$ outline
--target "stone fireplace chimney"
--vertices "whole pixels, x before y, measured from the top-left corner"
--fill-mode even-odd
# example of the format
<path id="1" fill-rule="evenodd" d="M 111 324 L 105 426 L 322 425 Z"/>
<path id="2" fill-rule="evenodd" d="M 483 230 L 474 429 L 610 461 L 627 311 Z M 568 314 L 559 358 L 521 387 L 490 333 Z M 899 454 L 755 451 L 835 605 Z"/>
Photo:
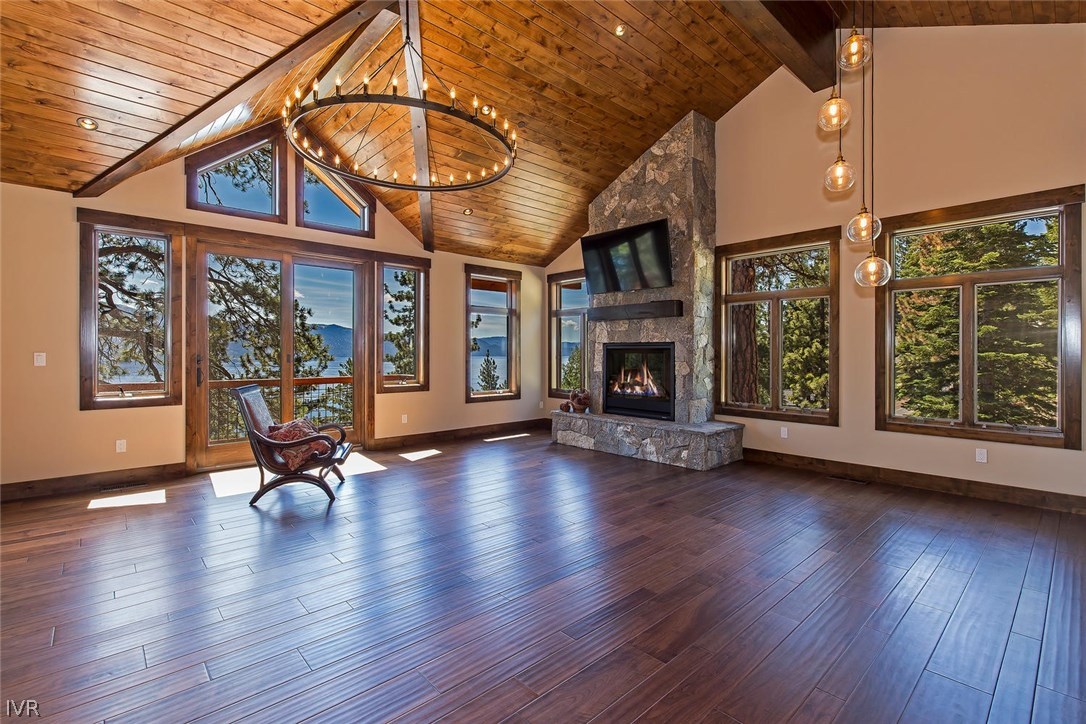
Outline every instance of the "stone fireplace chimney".
<path id="1" fill-rule="evenodd" d="M 715 164 L 714 123 L 693 111 L 676 124 L 591 203 L 589 209 L 590 235 L 667 217 L 670 237 L 673 287 L 591 295 L 591 308 L 672 300 L 682 301 L 682 316 L 587 322 L 589 387 L 595 411 L 600 409 L 604 385 L 604 343 L 674 343 L 675 357 L 674 422 L 679 423 L 701 423 L 712 419 L 714 359 L 712 310 L 715 233 Z"/>

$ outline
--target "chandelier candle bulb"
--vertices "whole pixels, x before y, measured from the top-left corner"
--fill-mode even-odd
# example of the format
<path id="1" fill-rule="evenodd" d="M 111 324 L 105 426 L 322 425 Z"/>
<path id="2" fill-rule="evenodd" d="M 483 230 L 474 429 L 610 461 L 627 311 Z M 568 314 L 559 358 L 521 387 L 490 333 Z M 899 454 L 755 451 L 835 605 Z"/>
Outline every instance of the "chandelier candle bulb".
<path id="1" fill-rule="evenodd" d="M 436 185 L 437 183 L 437 175 L 432 173 L 431 178 L 431 184 Z"/>
<path id="2" fill-rule="evenodd" d="M 337 97 L 342 96 L 342 81 L 341 77 L 337 76 L 335 80 L 335 93 Z"/>
<path id="3" fill-rule="evenodd" d="M 392 93 L 393 97 L 397 97 L 398 85 L 398 79 L 394 76 L 392 80 Z"/>
<path id="4" fill-rule="evenodd" d="M 456 92 L 454 87 L 450 87 L 449 93 L 450 101 L 450 108 L 455 108 L 456 98 Z"/>
<path id="5" fill-rule="evenodd" d="M 394 170 L 393 175 L 393 181 L 396 182 L 398 181 L 398 171 Z"/>
<path id="6" fill-rule="evenodd" d="M 313 81 L 312 89 L 313 101 L 316 102 L 319 100 L 318 91 L 319 93 L 319 83 L 318 79 Z"/>
<path id="7" fill-rule="evenodd" d="M 428 82 L 425 78 L 422 83 L 422 87 L 421 91 L 422 99 L 425 101 L 428 90 Z"/>
<path id="8" fill-rule="evenodd" d="M 368 87 L 370 80 L 367 74 L 363 79 L 363 95 L 368 95 L 369 91 Z"/>
<path id="9" fill-rule="evenodd" d="M 321 148 L 318 148 L 317 154 L 319 158 L 323 159 L 324 155 L 323 147 L 319 147 Z"/>
<path id="10" fill-rule="evenodd" d="M 473 110 L 473 117 L 478 117 L 478 112 L 479 104 L 477 96 L 473 96 L 473 102 L 472 100 Z"/>
<path id="11" fill-rule="evenodd" d="M 412 183 L 416 183 L 417 181 L 417 174 L 418 173 L 414 172 L 412 174 L 411 180 L 412 178 Z"/>
<path id="12" fill-rule="evenodd" d="M 334 156 L 334 164 L 338 167 L 340 164 L 340 158 L 338 154 Z"/>

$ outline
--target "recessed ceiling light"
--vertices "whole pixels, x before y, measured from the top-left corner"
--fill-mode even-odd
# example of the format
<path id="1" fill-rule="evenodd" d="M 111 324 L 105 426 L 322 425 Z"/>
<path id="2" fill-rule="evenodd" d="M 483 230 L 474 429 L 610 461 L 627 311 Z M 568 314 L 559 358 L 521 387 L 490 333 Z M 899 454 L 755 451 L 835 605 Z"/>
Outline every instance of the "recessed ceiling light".
<path id="1" fill-rule="evenodd" d="M 627 27 L 621 24 L 615 27 L 614 31 L 617 36 L 621 37 L 626 34 Z"/>
<path id="2" fill-rule="evenodd" d="M 92 118 L 86 117 L 78 117 L 76 121 L 77 125 L 83 129 L 92 131 L 98 129 L 98 122 Z"/>
<path id="3" fill-rule="evenodd" d="M 484 104 L 481 108 L 482 116 L 490 116 L 492 108 L 489 104 Z"/>
<path id="4" fill-rule="evenodd" d="M 473 209 L 471 208 L 466 208 L 462 211 L 464 215 L 469 216 L 473 214 Z"/>

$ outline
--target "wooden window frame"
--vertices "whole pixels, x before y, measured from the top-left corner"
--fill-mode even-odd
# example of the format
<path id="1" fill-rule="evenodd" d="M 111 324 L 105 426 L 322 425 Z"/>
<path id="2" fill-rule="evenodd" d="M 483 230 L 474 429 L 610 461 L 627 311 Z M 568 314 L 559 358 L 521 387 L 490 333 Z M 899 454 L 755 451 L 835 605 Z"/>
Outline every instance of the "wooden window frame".
<path id="1" fill-rule="evenodd" d="M 464 267 L 465 273 L 465 403 L 474 403 L 521 399 L 520 371 L 520 288 L 522 275 L 520 271 L 465 263 Z M 509 284 L 508 305 L 504 312 L 507 316 L 509 371 L 509 392 L 496 394 L 487 394 L 473 395 L 471 389 L 471 348 L 470 344 L 471 330 L 468 321 L 472 314 L 495 314 L 502 313 L 502 308 L 475 306 L 471 306 L 471 280 L 475 276 L 506 280 Z"/>
<path id="2" fill-rule="evenodd" d="M 715 247 L 714 291 L 714 343 L 717 360 L 714 390 L 715 414 L 831 426 L 839 426 L 839 366 L 840 248 L 842 228 L 835 226 L 721 246 Z M 780 304 L 784 299 L 827 297 L 829 301 L 829 382 L 827 392 L 828 409 L 808 412 L 783 408 L 779 401 L 781 395 L 780 342 Z M 769 301 L 771 306 L 771 334 L 771 347 L 777 354 L 770 369 L 770 407 L 728 405 L 725 395 L 725 383 L 730 347 L 726 334 L 725 311 L 730 303 Z M 829 286 L 765 292 L 727 293 L 727 265 L 734 257 L 776 253 L 826 244 L 829 252 Z"/>
<path id="3" fill-rule="evenodd" d="M 287 142 L 280 123 L 272 122 L 248 131 L 189 155 L 185 159 L 186 185 L 186 208 L 231 216 L 263 220 L 283 224 L 287 224 L 287 203 L 286 172 Z M 272 146 L 273 156 L 272 167 L 275 175 L 272 193 L 275 210 L 273 214 L 232 208 L 204 203 L 198 199 L 198 179 L 200 171 L 210 166 L 270 142 Z"/>
<path id="4" fill-rule="evenodd" d="M 987 218 L 1053 209 L 1060 215 L 1060 262 L 1058 266 L 979 272 L 902 280 L 892 277 L 889 283 L 876 291 L 875 420 L 876 430 L 1081 450 L 1082 355 L 1081 350 L 1081 293 L 1082 271 L 1081 252 L 1083 185 L 1079 185 L 901 215 L 883 219 L 883 232 L 877 241 L 879 254 L 891 260 L 893 235 L 914 229 L 969 221 L 984 222 Z M 1023 282 L 1042 279 L 1059 280 L 1061 287 L 1060 319 L 1059 418 L 1057 431 L 1018 431 L 996 423 L 975 423 L 975 355 L 976 343 L 974 311 L 975 290 L 978 285 L 995 282 Z M 912 420 L 891 415 L 893 381 L 890 366 L 893 359 L 892 298 L 893 292 L 951 286 L 961 289 L 960 336 L 959 421 Z"/>
<path id="5" fill-rule="evenodd" d="M 579 317 L 581 324 L 581 339 L 582 371 L 587 376 L 587 307 L 577 307 L 566 310 L 560 308 L 559 288 L 562 283 L 582 279 L 587 283 L 585 271 L 581 269 L 547 275 L 548 305 L 548 346 L 547 387 L 549 397 L 566 397 L 571 391 L 552 384 L 556 382 L 560 383 L 561 371 L 561 344 L 557 324 L 561 317 Z"/>
<path id="6" fill-rule="evenodd" d="M 346 204 L 359 204 L 365 207 L 359 210 L 363 228 L 356 229 L 317 222 L 312 220 L 306 220 L 304 212 L 305 182 L 304 174 L 306 159 L 300 154 L 294 153 L 295 163 L 296 217 L 295 222 L 298 227 L 308 228 L 367 238 L 375 238 L 376 204 L 376 196 L 362 183 L 351 179 L 339 178 L 313 165 L 311 169 L 324 184 Z"/>
<path id="7" fill-rule="evenodd" d="M 376 353 L 375 370 L 376 392 L 381 393 L 421 392 L 430 390 L 429 372 L 430 290 L 429 268 L 413 264 L 387 262 L 378 260 L 374 284 L 376 299 L 374 304 L 376 333 L 375 349 Z M 383 283 L 385 269 L 389 267 L 416 272 L 421 294 L 416 306 L 416 382 L 407 384 L 386 383 L 383 372 L 384 355 L 383 350 L 384 331 L 383 302 Z"/>
<path id="8" fill-rule="evenodd" d="M 94 222 L 79 219 L 80 269 L 80 410 L 112 409 L 179 405 L 182 401 L 182 289 L 182 250 L 183 228 L 178 224 L 141 218 L 134 224 L 132 217 L 99 212 Z M 168 368 L 164 395 L 127 397 L 100 397 L 96 395 L 98 344 L 98 303 L 97 235 L 100 230 L 164 238 L 166 252 L 165 293 L 168 298 L 165 325 L 165 346 Z"/>

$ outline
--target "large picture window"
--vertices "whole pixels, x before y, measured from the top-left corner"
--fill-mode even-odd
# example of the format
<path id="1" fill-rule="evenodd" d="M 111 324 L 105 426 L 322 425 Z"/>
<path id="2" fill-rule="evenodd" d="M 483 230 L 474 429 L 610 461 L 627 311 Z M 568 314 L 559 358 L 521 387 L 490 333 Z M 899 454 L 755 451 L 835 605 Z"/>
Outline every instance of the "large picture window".
<path id="1" fill-rule="evenodd" d="M 550 326 L 549 383 L 549 394 L 553 397 L 567 396 L 571 390 L 586 387 L 585 361 L 586 317 L 589 304 L 587 285 L 584 270 L 548 275 L 548 302 Z"/>
<path id="2" fill-rule="evenodd" d="M 722 414 L 837 425 L 837 400 L 837 357 L 838 249 L 841 227 L 830 228 L 716 247 L 716 270 L 719 295 L 716 318 L 720 372 L 718 376 L 717 413 Z"/>
<path id="3" fill-rule="evenodd" d="M 180 277 L 180 230 L 165 226 L 143 229 L 127 228 L 119 217 L 116 224 L 80 222 L 81 333 L 80 368 L 80 410 L 181 404 Z"/>
<path id="4" fill-rule="evenodd" d="M 1080 441 L 1080 251 L 1082 186 L 885 219 L 882 248 L 892 261 L 895 274 L 878 295 L 877 429 L 1078 448 Z"/>
<path id="5" fill-rule="evenodd" d="M 519 378 L 520 370 L 519 345 L 519 304 L 521 273 L 518 271 L 465 264 L 467 325 L 466 358 L 467 384 L 466 402 L 473 402 L 520 398 Z"/>
<path id="6" fill-rule="evenodd" d="M 378 281 L 378 308 L 380 312 L 378 320 L 378 392 L 420 391 L 428 389 L 428 288 L 425 268 L 379 262 L 377 267 Z"/>
<path id="7" fill-rule="evenodd" d="M 285 141 L 280 124 L 273 123 L 249 131 L 190 155 L 185 160 L 187 180 L 187 208 L 286 223 Z"/>

